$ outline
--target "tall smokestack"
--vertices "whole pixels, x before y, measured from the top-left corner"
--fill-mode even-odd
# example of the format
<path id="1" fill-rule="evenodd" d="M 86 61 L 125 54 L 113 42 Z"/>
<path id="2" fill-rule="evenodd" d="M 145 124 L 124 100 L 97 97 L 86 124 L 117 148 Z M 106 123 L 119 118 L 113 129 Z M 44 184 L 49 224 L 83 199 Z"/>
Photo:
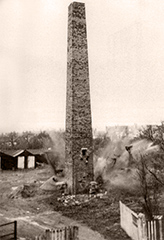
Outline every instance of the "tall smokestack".
<path id="1" fill-rule="evenodd" d="M 89 184 L 93 179 L 93 159 L 92 152 L 93 148 L 92 137 L 92 123 L 91 116 L 90 95 L 89 76 L 88 59 L 87 36 L 86 26 L 85 5 L 86 4 L 78 2 L 74 2 L 69 5 L 68 11 L 68 36 L 67 59 L 67 82 L 66 117 L 66 134 L 65 141 L 66 145 L 65 149 L 66 171 L 66 175 L 70 182 L 71 190 L 73 194 L 82 193 L 86 190 Z"/>

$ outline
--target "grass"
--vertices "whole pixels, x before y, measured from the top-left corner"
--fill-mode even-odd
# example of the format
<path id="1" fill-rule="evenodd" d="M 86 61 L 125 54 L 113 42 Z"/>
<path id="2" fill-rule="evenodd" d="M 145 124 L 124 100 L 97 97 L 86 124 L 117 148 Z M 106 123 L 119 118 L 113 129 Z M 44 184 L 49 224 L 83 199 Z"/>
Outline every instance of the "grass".
<path id="1" fill-rule="evenodd" d="M 106 239 L 119 240 L 130 240 L 126 233 L 121 229 L 120 224 L 120 219 L 119 200 L 121 200 L 128 205 L 129 203 L 132 207 L 134 209 L 139 212 L 140 208 L 136 202 L 136 199 L 138 203 L 138 198 L 133 194 L 123 191 L 119 189 L 113 189 L 103 198 L 95 198 L 88 202 L 73 206 L 65 206 L 61 203 L 57 201 L 57 196 L 55 193 L 52 198 L 46 200 L 48 204 L 52 204 L 55 211 L 59 211 L 64 215 L 73 219 L 81 222 L 90 227 L 91 229 L 96 231 L 103 235 Z"/>
<path id="2" fill-rule="evenodd" d="M 127 191 L 126 189 L 113 188 L 108 190 L 108 194 L 103 198 L 95 198 L 91 201 L 82 203 L 82 204 L 74 206 L 65 206 L 56 199 L 62 194 L 55 192 L 51 193 L 43 192 L 39 189 L 39 186 L 53 175 L 49 166 L 46 166 L 42 169 L 37 169 L 26 171 L 7 171 L 0 174 L 0 196 L 1 212 L 5 216 L 0 216 L 0 220 L 3 222 L 7 216 L 8 217 L 15 218 L 21 216 L 31 216 L 35 215 L 35 219 L 39 224 L 40 218 L 40 214 L 48 210 L 54 210 L 61 213 L 65 216 L 83 223 L 87 226 L 103 235 L 106 239 L 119 240 L 131 240 L 120 227 L 120 223 L 119 200 L 120 200 L 136 212 L 140 211 L 138 204 L 139 198 L 136 192 Z M 40 230 L 26 222 L 20 221 L 18 232 L 20 236 L 36 236 Z M 19 198 L 11 198 L 12 187 L 20 187 L 26 185 L 18 196 L 12 195 Z M 52 216 L 48 216 L 50 222 L 54 222 L 55 214 Z M 39 206 L 39 214 L 37 209 Z"/>

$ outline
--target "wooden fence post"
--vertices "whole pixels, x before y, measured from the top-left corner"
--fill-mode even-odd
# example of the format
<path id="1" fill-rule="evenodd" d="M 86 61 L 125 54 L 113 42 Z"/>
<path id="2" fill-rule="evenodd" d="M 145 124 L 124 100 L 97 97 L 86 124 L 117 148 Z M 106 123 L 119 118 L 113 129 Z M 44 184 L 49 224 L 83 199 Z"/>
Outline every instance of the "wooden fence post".
<path id="1" fill-rule="evenodd" d="M 145 215 L 141 213 L 139 213 L 138 216 L 138 223 L 137 221 L 138 225 L 138 232 L 139 240 L 147 240 L 147 231 L 146 222 Z"/>
<path id="2" fill-rule="evenodd" d="M 51 240 L 51 236 L 52 236 L 50 229 L 46 229 L 45 233 L 46 235 L 46 240 Z"/>
<path id="3" fill-rule="evenodd" d="M 70 236 L 69 227 L 66 227 L 65 230 L 65 240 L 70 240 Z"/>
<path id="4" fill-rule="evenodd" d="M 14 239 L 17 240 L 17 221 L 14 221 Z"/>
<path id="5" fill-rule="evenodd" d="M 60 232 L 58 228 L 56 231 L 56 236 L 57 236 L 55 240 L 60 240 Z"/>
<path id="6" fill-rule="evenodd" d="M 163 222 L 162 224 L 163 220 L 163 216 L 160 216 L 159 219 L 159 226 L 160 236 L 160 240 L 163 240 Z"/>
<path id="7" fill-rule="evenodd" d="M 64 229 L 64 240 L 66 240 L 66 226 Z"/>
<path id="8" fill-rule="evenodd" d="M 45 232 L 44 237 L 43 235 L 41 239 L 39 237 L 35 237 L 35 240 L 75 240 L 79 240 L 78 236 L 78 232 L 79 228 L 76 226 L 68 226 L 64 228 L 54 229 L 46 229 Z"/>
<path id="9" fill-rule="evenodd" d="M 79 231 L 79 227 L 77 226 L 73 226 L 73 236 L 72 240 L 78 240 L 79 238 L 78 237 Z"/>
<path id="10" fill-rule="evenodd" d="M 64 240 L 63 235 L 63 231 L 64 233 L 63 228 L 61 228 L 60 231 L 60 240 Z"/>

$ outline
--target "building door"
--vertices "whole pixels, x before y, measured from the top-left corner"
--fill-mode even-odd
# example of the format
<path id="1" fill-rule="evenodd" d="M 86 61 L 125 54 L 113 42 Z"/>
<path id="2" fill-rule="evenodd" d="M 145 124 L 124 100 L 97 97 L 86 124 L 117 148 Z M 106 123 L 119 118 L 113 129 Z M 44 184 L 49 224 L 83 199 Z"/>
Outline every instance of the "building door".
<path id="1" fill-rule="evenodd" d="M 35 166 L 35 157 L 33 156 L 28 156 L 28 168 L 34 168 Z"/>
<path id="2" fill-rule="evenodd" d="M 18 169 L 24 169 L 25 165 L 25 157 L 23 156 L 19 156 L 18 159 Z"/>

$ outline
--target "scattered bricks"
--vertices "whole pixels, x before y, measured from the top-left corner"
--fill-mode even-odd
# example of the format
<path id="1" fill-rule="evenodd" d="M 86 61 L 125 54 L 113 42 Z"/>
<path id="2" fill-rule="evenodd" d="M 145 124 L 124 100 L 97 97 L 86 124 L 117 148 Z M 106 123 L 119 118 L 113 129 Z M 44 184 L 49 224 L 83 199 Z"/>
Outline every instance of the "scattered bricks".
<path id="1" fill-rule="evenodd" d="M 77 206 L 85 204 L 91 201 L 96 198 L 106 198 L 107 196 L 107 192 L 103 193 L 99 193 L 90 195 L 85 194 L 73 195 L 71 195 L 63 196 L 57 199 L 57 200 L 65 206 Z"/>
<path id="2" fill-rule="evenodd" d="M 91 181 L 89 187 L 89 194 L 96 194 L 98 191 L 98 185 L 96 181 Z"/>

